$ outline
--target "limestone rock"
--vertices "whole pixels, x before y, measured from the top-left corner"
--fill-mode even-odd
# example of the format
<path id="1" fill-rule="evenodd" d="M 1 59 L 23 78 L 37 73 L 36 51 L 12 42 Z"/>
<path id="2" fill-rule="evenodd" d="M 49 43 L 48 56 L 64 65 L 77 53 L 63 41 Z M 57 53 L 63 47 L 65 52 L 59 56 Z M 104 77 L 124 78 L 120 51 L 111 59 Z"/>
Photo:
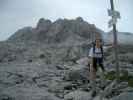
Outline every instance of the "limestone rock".
<path id="1" fill-rule="evenodd" d="M 123 93 L 118 96 L 111 99 L 112 100 L 132 100 L 133 98 L 133 93 Z"/>

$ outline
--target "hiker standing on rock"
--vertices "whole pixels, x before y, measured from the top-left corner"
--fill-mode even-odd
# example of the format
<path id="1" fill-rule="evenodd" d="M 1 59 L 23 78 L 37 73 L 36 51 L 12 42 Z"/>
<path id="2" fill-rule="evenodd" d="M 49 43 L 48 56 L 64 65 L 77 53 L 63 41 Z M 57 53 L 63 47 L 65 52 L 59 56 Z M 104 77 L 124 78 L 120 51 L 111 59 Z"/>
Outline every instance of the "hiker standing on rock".
<path id="1" fill-rule="evenodd" d="M 103 49 L 102 40 L 100 38 L 96 38 L 95 42 L 93 43 L 91 48 L 89 52 L 89 56 L 91 60 L 90 65 L 90 81 L 91 79 L 90 83 L 91 81 L 92 91 L 92 97 L 96 96 L 96 81 L 95 83 L 96 77 L 96 73 L 98 69 L 99 66 L 101 68 L 104 73 L 105 71 L 103 63 Z"/>

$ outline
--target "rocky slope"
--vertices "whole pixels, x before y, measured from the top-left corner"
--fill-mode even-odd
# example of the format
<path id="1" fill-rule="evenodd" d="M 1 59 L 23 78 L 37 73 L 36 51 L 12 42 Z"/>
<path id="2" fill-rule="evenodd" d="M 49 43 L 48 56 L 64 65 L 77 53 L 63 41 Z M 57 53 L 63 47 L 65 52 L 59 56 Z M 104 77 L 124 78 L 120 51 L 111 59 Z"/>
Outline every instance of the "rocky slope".
<path id="1" fill-rule="evenodd" d="M 96 35 L 102 35 L 103 31 L 95 27 L 95 26 L 84 21 L 82 18 L 78 17 L 77 19 L 73 20 L 64 19 L 60 19 L 54 22 L 41 18 L 35 28 L 29 27 L 24 28 L 19 30 L 6 41 L 0 42 L 0 100 L 91 100 L 91 90 L 89 80 L 89 70 L 86 65 L 77 63 L 78 60 L 87 56 L 89 47 L 90 48 L 91 44 L 90 43 L 93 37 L 93 32 L 95 32 L 94 39 Z M 108 74 L 106 80 L 101 81 L 100 77 L 101 73 L 99 72 L 97 76 L 97 96 L 93 100 L 99 100 L 102 94 L 105 100 L 109 99 L 114 100 L 118 100 L 118 98 L 123 98 L 125 95 L 132 98 L 133 89 L 132 86 L 133 67 L 132 69 L 133 63 L 132 59 L 133 55 L 133 45 L 121 45 L 119 51 L 120 55 L 120 65 L 122 70 L 127 70 L 126 72 L 124 71 L 124 75 L 130 76 L 129 81 L 122 81 L 116 85 L 116 82 L 107 78 L 114 77 L 109 72 L 115 69 L 114 60 L 112 56 L 112 49 L 108 50 L 105 55 L 106 57 L 105 64 Z M 101 85 L 104 81 L 105 88 L 103 91 Z"/>

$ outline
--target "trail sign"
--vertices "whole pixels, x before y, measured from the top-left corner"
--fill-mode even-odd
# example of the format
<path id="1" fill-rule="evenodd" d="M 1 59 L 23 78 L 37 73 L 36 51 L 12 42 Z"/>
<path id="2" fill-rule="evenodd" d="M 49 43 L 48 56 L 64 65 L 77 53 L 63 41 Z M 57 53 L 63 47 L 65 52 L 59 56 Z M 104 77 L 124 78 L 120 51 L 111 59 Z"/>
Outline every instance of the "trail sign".
<path id="1" fill-rule="evenodd" d="M 120 71 L 119 64 L 118 49 L 118 45 L 117 34 L 117 30 L 116 25 L 118 17 L 120 20 L 121 16 L 120 18 L 120 13 L 117 11 L 115 11 L 114 2 L 114 0 L 110 0 L 111 9 L 112 10 L 108 9 L 108 15 L 112 17 L 113 18 L 109 21 L 108 25 L 109 23 L 109 27 L 111 27 L 112 25 L 113 29 L 113 35 L 114 39 L 113 43 L 114 51 L 115 64 L 116 68 L 116 84 L 118 82 L 119 84 L 120 76 Z M 104 89 L 108 91 L 106 91 L 101 94 L 100 99 L 101 100 L 103 100 L 104 96 L 105 98 L 105 93 L 107 92 L 111 92 L 107 90 L 111 90 L 109 87 L 109 89 L 107 88 Z M 113 86 L 114 85 L 111 85 L 111 89 Z"/>
<path id="2" fill-rule="evenodd" d="M 116 18 L 112 18 L 108 23 L 108 27 L 110 28 L 112 26 L 117 23 L 117 19 Z"/>
<path id="3" fill-rule="evenodd" d="M 115 11 L 108 9 L 108 15 L 114 18 L 119 18 L 120 19 L 121 18 L 120 13 L 121 12 Z"/>

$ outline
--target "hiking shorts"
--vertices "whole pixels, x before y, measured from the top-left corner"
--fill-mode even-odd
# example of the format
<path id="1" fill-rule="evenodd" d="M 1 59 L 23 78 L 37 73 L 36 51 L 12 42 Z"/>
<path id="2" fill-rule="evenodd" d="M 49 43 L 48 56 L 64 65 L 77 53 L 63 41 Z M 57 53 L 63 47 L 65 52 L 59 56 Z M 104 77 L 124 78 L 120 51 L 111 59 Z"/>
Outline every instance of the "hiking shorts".
<path id="1" fill-rule="evenodd" d="M 96 71 L 97 71 L 99 65 L 100 68 L 101 66 L 102 71 L 104 71 L 103 60 L 103 58 L 93 58 L 93 66 Z M 98 65 L 98 66 L 97 67 L 97 65 Z"/>

